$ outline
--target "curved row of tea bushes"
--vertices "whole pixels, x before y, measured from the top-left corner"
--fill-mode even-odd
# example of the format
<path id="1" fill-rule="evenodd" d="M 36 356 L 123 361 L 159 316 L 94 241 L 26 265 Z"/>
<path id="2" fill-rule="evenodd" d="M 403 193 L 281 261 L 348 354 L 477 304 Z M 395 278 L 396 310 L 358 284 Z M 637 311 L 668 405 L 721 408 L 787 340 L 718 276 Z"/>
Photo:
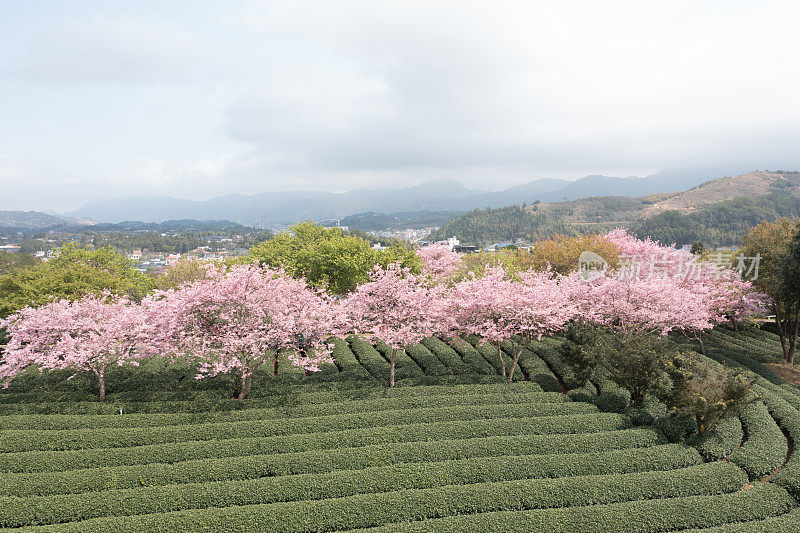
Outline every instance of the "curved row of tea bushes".
<path id="1" fill-rule="evenodd" d="M 595 401 L 596 404 L 601 411 L 608 412 L 620 412 L 626 408 L 630 401 L 630 393 L 615 383 L 610 378 L 610 372 L 602 365 L 596 368 L 592 382 L 598 390 L 598 396 Z"/>
<path id="2" fill-rule="evenodd" d="M 800 443 L 800 412 L 781 397 L 764 388 L 756 386 L 756 389 L 775 420 L 792 440 L 795 448 L 784 466 L 769 480 L 783 487 L 793 495 L 800 500 L 800 454 L 796 448 Z"/>
<path id="3" fill-rule="evenodd" d="M 566 402 L 562 404 L 543 403 L 479 405 L 401 409 L 313 417 L 252 420 L 237 422 L 213 422 L 193 425 L 115 428 L 52 430 L 7 430 L 0 434 L 0 452 L 11 452 L 37 450 L 61 450 L 118 446 L 122 447 L 191 440 L 211 440 L 232 438 L 296 434 L 333 431 L 360 428 L 455 420 L 466 421 L 480 419 L 531 417 L 533 427 L 536 420 L 546 425 L 549 418 L 559 420 L 572 415 L 580 416 L 597 411 L 594 406 L 576 402 Z"/>
<path id="4" fill-rule="evenodd" d="M 414 360 L 410 358 L 404 350 L 398 350 L 395 355 L 396 366 L 396 379 L 402 379 L 397 371 L 402 368 L 402 375 L 410 377 L 418 377 L 426 375 L 423 370 Z M 389 345 L 382 341 L 378 340 L 373 348 L 389 363 L 391 362 L 392 353 L 392 349 Z"/>
<path id="5" fill-rule="evenodd" d="M 759 401 L 749 405 L 742 411 L 740 416 L 747 439 L 742 446 L 731 453 L 730 461 L 738 465 L 748 473 L 751 479 L 758 479 L 771 473 L 781 465 L 787 456 L 788 451 L 787 440 L 763 403 Z"/>
<path id="6" fill-rule="evenodd" d="M 574 369 L 566 363 L 561 355 L 558 351 L 558 347 L 562 342 L 555 339 L 548 338 L 544 338 L 541 342 L 533 343 L 529 349 L 545 362 L 552 371 L 559 376 L 569 391 L 580 386 L 575 376 Z"/>
<path id="7" fill-rule="evenodd" d="M 698 450 L 706 461 L 717 461 L 727 457 L 742 444 L 744 437 L 743 427 L 738 417 L 732 417 L 723 420 L 713 427 L 710 431 L 703 435 L 693 438 L 691 442 Z"/>
<path id="8" fill-rule="evenodd" d="M 117 403 L 112 399 L 102 403 L 95 401 L 61 401 L 57 403 L 32 403 L 0 404 L 0 415 L 27 414 L 119 414 L 119 408 L 123 407 L 125 413 L 198 413 L 214 411 L 232 411 L 256 408 L 276 408 L 290 406 L 319 404 L 358 400 L 413 397 L 432 397 L 437 401 L 451 395 L 470 396 L 474 395 L 526 393 L 543 390 L 535 383 L 521 383 L 507 384 L 499 391 L 495 383 L 480 384 L 476 383 L 447 385 L 439 384 L 422 387 L 408 386 L 402 380 L 393 390 L 378 386 L 372 381 L 361 386 L 351 386 L 345 389 L 333 389 L 313 387 L 294 388 L 284 394 L 280 390 L 269 396 L 257 396 L 249 399 L 233 401 L 228 397 L 223 398 L 198 396 L 195 400 L 173 401 L 149 401 Z"/>
<path id="9" fill-rule="evenodd" d="M 347 342 L 344 339 L 336 338 L 333 341 L 333 350 L 331 355 L 336 365 L 342 373 L 359 377 L 370 377 L 369 373 L 357 360 L 351 350 Z"/>
<path id="10" fill-rule="evenodd" d="M 480 369 L 475 369 L 466 361 L 457 352 L 441 339 L 434 337 L 423 339 L 420 344 L 437 357 L 442 363 L 456 371 L 463 373 L 482 372 Z"/>
<path id="11" fill-rule="evenodd" d="M 520 355 L 518 363 L 530 380 L 537 383 L 546 391 L 560 391 L 561 389 L 559 382 L 546 363 L 536 355 L 533 351 L 526 349 Z M 504 343 L 504 349 L 511 359 L 511 343 Z"/>
<path id="12" fill-rule="evenodd" d="M 331 472 L 340 469 L 358 469 L 402 463 L 434 462 L 482 457 L 486 458 L 516 455 L 537 455 L 544 458 L 559 454 L 593 456 L 599 450 L 613 458 L 615 450 L 631 451 L 630 456 L 636 456 L 637 450 L 665 444 L 663 437 L 651 428 L 636 428 L 622 431 L 567 435 L 528 435 L 403 443 L 289 453 L 259 454 L 257 448 L 249 447 L 230 450 L 225 452 L 249 452 L 248 455 L 226 456 L 176 461 L 175 453 L 166 457 L 164 462 L 153 462 L 157 455 L 141 458 L 143 462 L 127 466 L 107 466 L 59 471 L 15 473 L 4 473 L 0 478 L 0 496 L 31 496 L 128 488 L 138 487 L 144 478 L 152 485 L 160 485 L 193 482 Z M 684 460 L 691 464 L 696 463 L 696 452 L 681 450 L 672 457 L 675 461 Z M 653 449 L 671 451 L 674 449 L 657 447 Z"/>
<path id="13" fill-rule="evenodd" d="M 685 533 L 776 533 L 796 531 L 800 531 L 800 508 L 797 508 L 785 514 L 760 520 L 748 521 L 729 524 L 708 528 L 687 530 Z"/>
<path id="14" fill-rule="evenodd" d="M 467 339 L 491 366 L 493 366 L 498 374 L 502 372 L 500 363 L 497 352 L 497 348 L 493 344 L 483 342 L 476 336 L 469 336 Z M 512 366 L 512 360 L 502 349 L 501 351 L 505 364 L 506 376 L 510 373 Z M 522 381 L 526 378 L 521 368 L 517 365 L 514 375 L 514 381 Z"/>
<path id="15" fill-rule="evenodd" d="M 353 335 L 346 338 L 352 352 L 360 363 L 373 377 L 381 381 L 387 380 L 389 376 L 389 365 L 382 355 L 378 353 L 370 343 L 357 336 Z M 400 378 L 411 377 L 401 370 L 403 366 L 397 365 L 396 372 L 399 371 L 401 375 L 396 377 Z"/>
<path id="16" fill-rule="evenodd" d="M 476 372 L 483 374 L 496 374 L 497 372 L 494 366 L 490 364 L 472 344 L 460 337 L 447 338 L 446 344 L 454 350 L 462 359 L 466 363 Z"/>
<path id="17" fill-rule="evenodd" d="M 431 407 L 432 399 L 423 397 L 392 398 L 363 400 L 347 400 L 335 403 L 299 405 L 295 407 L 259 408 L 231 411 L 200 413 L 179 413 L 95 415 L 88 417 L 84 415 L 12 415 L 0 416 L 0 430 L 63 430 L 68 429 L 149 427 L 224 422 L 278 419 L 288 417 L 304 418 Z M 485 405 L 508 403 L 524 404 L 543 403 L 562 403 L 566 400 L 563 395 L 551 392 L 520 393 L 461 396 L 457 395 L 442 396 L 434 400 L 437 407 L 454 406 Z M 563 410 L 563 415 L 570 412 L 571 407 Z M 554 408 L 554 414 L 561 414 Z"/>
<path id="18" fill-rule="evenodd" d="M 680 477 L 672 474 L 675 470 L 701 464 L 701 459 L 694 449 L 673 445 L 666 445 L 654 448 L 606 452 L 598 454 L 530 455 L 464 459 L 430 463 L 411 463 L 281 477 L 265 477 L 256 464 L 251 464 L 252 469 L 242 472 L 243 478 L 216 480 L 181 480 L 180 484 L 159 485 L 145 476 L 141 477 L 143 487 L 130 489 L 24 498 L 0 497 L 0 526 L 11 527 L 72 521 L 105 516 L 143 514 L 184 509 L 337 498 L 355 495 L 446 486 L 457 486 L 524 479 L 561 478 L 590 475 L 613 475 L 640 472 L 661 472 L 667 487 L 665 494 L 674 495 L 675 488 L 704 492 L 715 490 L 729 491 L 745 479 L 741 471 L 728 465 L 706 465 L 695 471 L 681 472 Z M 696 483 L 697 487 L 689 489 L 686 474 L 707 476 L 714 484 Z M 623 496 L 630 500 L 634 493 Z"/>
<path id="19" fill-rule="evenodd" d="M 455 374 L 470 373 L 474 371 L 457 353 L 452 350 L 442 349 L 438 349 L 434 350 L 429 347 L 434 343 L 422 341 L 418 346 L 422 349 L 426 350 L 439 360 L 450 371 Z M 437 346 L 441 347 L 441 345 L 435 344 Z"/>
<path id="20" fill-rule="evenodd" d="M 747 336 L 744 332 L 737 333 L 721 328 L 719 329 L 710 331 L 705 335 L 715 344 L 725 349 L 744 352 L 748 357 L 759 363 L 773 363 L 779 361 L 781 353 L 779 346 L 771 346 L 765 345 L 757 340 Z"/>
<path id="21" fill-rule="evenodd" d="M 450 370 L 445 367 L 439 359 L 426 348 L 418 344 L 406 347 L 406 354 L 429 376 L 441 376 L 451 374 Z"/>
<path id="22" fill-rule="evenodd" d="M 763 517 L 783 511 L 790 505 L 791 497 L 778 487 L 727 494 L 738 489 L 745 477 L 735 466 L 723 462 L 669 471 L 626 474 L 525 480 L 445 486 L 427 489 L 416 489 L 315 500 L 261 504 L 248 503 L 263 498 L 260 490 L 210 490 L 197 495 L 197 502 L 187 496 L 180 504 L 211 506 L 205 509 L 119 517 L 107 517 L 55 526 L 52 531 L 168 530 L 245 531 L 318 531 L 347 529 L 427 518 L 507 510 L 553 508 L 544 513 L 567 516 L 578 509 L 572 506 L 592 505 L 596 514 L 603 503 L 625 502 L 628 507 L 639 508 L 665 522 L 677 519 L 679 509 L 687 515 L 685 506 L 691 503 L 702 509 L 709 498 L 716 502 L 714 517 L 756 517 L 756 506 Z M 674 506 L 677 497 L 683 505 Z M 653 500 L 629 502 L 633 499 Z M 116 505 L 109 498 L 107 505 Z M 150 500 L 165 501 L 157 497 Z"/>
<path id="23" fill-rule="evenodd" d="M 765 484 L 749 490 L 714 496 L 694 496 L 587 506 L 514 512 L 501 512 L 455 516 L 435 520 L 400 523 L 364 530 L 373 533 L 408 533 L 430 531 L 458 533 L 492 531 L 517 532 L 545 531 L 556 533 L 651 533 L 712 526 L 733 522 L 764 519 L 787 512 L 795 503 L 785 491 L 773 485 Z"/>
<path id="24" fill-rule="evenodd" d="M 0 470 L 26 472 L 69 468 L 77 461 L 84 461 L 87 468 L 91 466 L 134 464 L 150 460 L 165 462 L 167 457 L 198 457 L 196 449 L 206 454 L 230 447 L 255 447 L 259 453 L 283 453 L 381 444 L 495 436 L 575 434 L 629 429 L 632 425 L 629 418 L 618 414 L 593 413 L 595 414 L 539 417 L 480 419 L 468 421 L 425 422 L 392 426 L 360 428 L 349 430 L 261 437 L 238 437 L 228 440 L 219 435 L 209 435 L 207 440 L 183 440 L 178 442 L 122 447 L 116 442 L 114 447 L 95 448 L 77 447 L 73 450 L 35 451 L 27 450 L 16 453 L 0 453 Z"/>

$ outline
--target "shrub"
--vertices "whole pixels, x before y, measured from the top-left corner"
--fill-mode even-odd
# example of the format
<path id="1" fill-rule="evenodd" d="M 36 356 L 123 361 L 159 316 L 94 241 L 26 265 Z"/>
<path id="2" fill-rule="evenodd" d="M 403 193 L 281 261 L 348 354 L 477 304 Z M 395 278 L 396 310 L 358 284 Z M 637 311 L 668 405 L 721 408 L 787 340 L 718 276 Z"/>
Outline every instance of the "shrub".
<path id="1" fill-rule="evenodd" d="M 704 434 L 722 420 L 737 415 L 741 410 L 755 399 L 752 389 L 753 379 L 746 376 L 741 372 L 724 369 L 717 364 L 700 360 L 688 353 L 682 353 L 673 359 L 668 369 L 672 387 L 662 395 L 672 414 L 680 418 L 692 418 L 695 422 L 698 434 Z"/>
<path id="2" fill-rule="evenodd" d="M 690 442 L 694 446 L 695 446 L 707 461 L 715 461 L 720 460 L 730 455 L 742 442 L 744 435 L 741 422 L 737 417 L 732 417 L 722 421 L 705 434 L 695 436 Z"/>
<path id="3" fill-rule="evenodd" d="M 394 524 L 371 530 L 375 533 L 388 532 L 454 531 L 546 531 L 556 533 L 570 533 L 578 530 L 584 533 L 627 533 L 631 531 L 669 531 L 691 527 L 702 528 L 730 522 L 743 522 L 762 519 L 787 512 L 794 504 L 786 493 L 773 485 L 765 484 L 749 490 L 716 496 L 696 496 L 638 501 L 570 508 L 499 512 L 456 516 L 429 521 Z M 735 531 L 752 531 L 733 524 Z M 727 525 L 720 529 L 727 532 Z"/>
<path id="4" fill-rule="evenodd" d="M 607 334 L 599 336 L 598 345 L 605 367 L 609 371 L 608 378 L 616 384 L 630 392 L 631 403 L 635 405 L 641 404 L 648 393 L 662 385 L 665 377 L 665 370 L 668 362 L 674 358 L 674 349 L 668 338 L 652 334 Z"/>

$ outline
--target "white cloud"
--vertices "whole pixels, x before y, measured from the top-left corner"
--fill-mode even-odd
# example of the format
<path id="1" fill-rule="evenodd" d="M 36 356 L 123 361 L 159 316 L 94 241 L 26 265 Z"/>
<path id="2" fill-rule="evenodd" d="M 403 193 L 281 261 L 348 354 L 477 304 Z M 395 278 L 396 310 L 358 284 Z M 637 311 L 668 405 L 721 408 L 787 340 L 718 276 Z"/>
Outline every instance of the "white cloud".
<path id="1" fill-rule="evenodd" d="M 35 36 L 28 42 L 24 54 L 6 68 L 8 73 L 39 82 L 56 83 L 142 83 L 184 81 L 196 67 L 199 53 L 197 40 L 193 34 L 178 27 L 152 23 L 125 16 L 110 17 L 96 16 L 86 20 L 70 20 L 61 22 Z"/>

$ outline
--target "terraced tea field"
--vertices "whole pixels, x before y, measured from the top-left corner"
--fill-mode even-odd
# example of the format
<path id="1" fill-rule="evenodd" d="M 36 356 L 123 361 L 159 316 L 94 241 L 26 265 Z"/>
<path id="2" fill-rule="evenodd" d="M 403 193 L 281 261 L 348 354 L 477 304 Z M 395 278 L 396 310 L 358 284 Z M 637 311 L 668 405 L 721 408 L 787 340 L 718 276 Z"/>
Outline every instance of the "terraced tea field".
<path id="1" fill-rule="evenodd" d="M 229 400 L 233 382 L 224 377 L 195 381 L 191 368 L 150 361 L 141 369 L 118 369 L 109 377 L 110 391 L 105 403 L 96 402 L 88 377 L 64 382 L 59 374 L 23 376 L 0 394 L 0 527 L 53 531 L 486 531 L 609 532 L 700 531 L 800 531 L 800 454 L 794 453 L 794 442 L 800 442 L 800 389 L 782 382 L 766 365 L 780 354 L 775 335 L 755 330 L 733 332 L 721 328 L 707 336 L 708 355 L 728 366 L 743 366 L 759 376 L 756 387 L 761 398 L 738 417 L 725 422 L 700 441 L 674 442 L 675 427 L 655 412 L 620 413 L 625 393 L 601 376 L 584 388 L 576 388 L 573 374 L 556 353 L 557 339 L 546 339 L 521 357 L 515 383 L 500 382 L 494 350 L 463 340 L 428 340 L 398 356 L 398 388 L 389 390 L 383 385 L 388 375 L 387 348 L 356 339 L 337 341 L 334 365 L 311 377 L 284 363 L 278 377 L 258 376 L 250 400 Z"/>

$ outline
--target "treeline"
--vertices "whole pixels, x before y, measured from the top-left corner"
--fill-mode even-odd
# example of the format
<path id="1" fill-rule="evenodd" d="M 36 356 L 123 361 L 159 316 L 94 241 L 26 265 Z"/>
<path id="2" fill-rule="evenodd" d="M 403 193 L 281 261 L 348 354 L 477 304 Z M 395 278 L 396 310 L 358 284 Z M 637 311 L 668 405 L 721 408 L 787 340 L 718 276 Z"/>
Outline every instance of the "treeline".
<path id="1" fill-rule="evenodd" d="M 711 205 L 693 213 L 685 214 L 678 211 L 666 211 L 640 222 L 630 229 L 639 238 L 649 237 L 664 243 L 675 243 L 680 246 L 700 241 L 713 247 L 738 245 L 741 239 L 753 228 L 763 221 L 773 221 L 783 217 L 793 218 L 800 216 L 800 198 L 785 194 L 776 193 L 759 197 L 738 198 Z"/>
<path id="2" fill-rule="evenodd" d="M 431 234 L 430 240 L 439 240 L 454 236 L 458 237 L 464 244 L 474 244 L 482 247 L 496 242 L 513 241 L 519 238 L 523 238 L 532 241 L 558 234 L 565 235 L 574 235 L 578 233 L 562 220 L 548 213 L 527 211 L 521 206 L 510 206 L 496 209 L 489 208 L 472 210 L 460 216 Z"/>

